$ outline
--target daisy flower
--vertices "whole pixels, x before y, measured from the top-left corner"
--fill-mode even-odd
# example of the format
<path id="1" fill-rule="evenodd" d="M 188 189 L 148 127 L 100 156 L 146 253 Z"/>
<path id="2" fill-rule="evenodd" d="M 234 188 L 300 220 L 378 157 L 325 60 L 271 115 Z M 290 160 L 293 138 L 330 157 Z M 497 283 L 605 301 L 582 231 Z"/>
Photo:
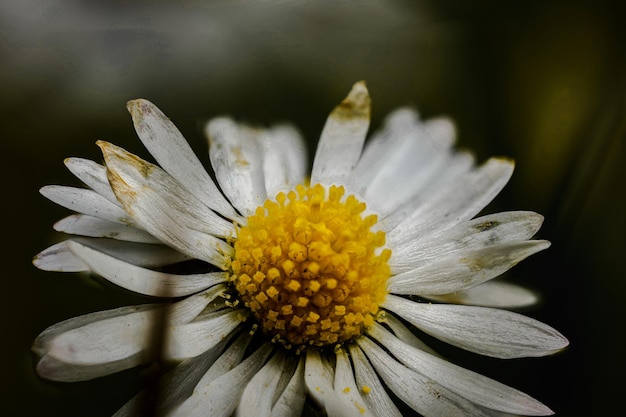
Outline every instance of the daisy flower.
<path id="1" fill-rule="evenodd" d="M 400 416 L 407 407 L 424 416 L 550 415 L 553 411 L 525 393 L 447 361 L 418 338 L 423 333 L 468 351 L 497 358 L 541 357 L 562 350 L 569 342 L 552 327 L 509 310 L 534 303 L 534 293 L 495 278 L 527 257 L 550 246 L 548 241 L 531 239 L 542 223 L 542 216 L 533 212 L 515 211 L 477 216 L 508 182 L 514 167 L 509 159 L 493 158 L 477 166 L 471 153 L 454 151 L 454 125 L 446 118 L 421 121 L 414 110 L 403 108 L 392 113 L 364 146 L 370 118 L 370 98 L 364 82 L 359 82 L 326 119 L 309 175 L 303 140 L 294 128 L 284 124 L 265 129 L 241 125 L 228 118 L 212 119 L 206 126 L 213 177 L 208 173 L 174 124 L 151 102 L 137 99 L 127 104 L 138 135 L 158 166 L 105 141 L 96 142 L 104 154 L 104 165 L 80 158 L 67 158 L 64 163 L 88 188 L 46 186 L 40 190 L 45 197 L 77 213 L 56 222 L 55 230 L 76 236 L 48 248 L 35 257 L 34 264 L 43 270 L 92 273 L 133 292 L 156 298 L 153 303 L 91 313 L 55 324 L 39 334 L 32 348 L 40 357 L 36 370 L 44 379 L 80 382 L 158 360 L 173 365 L 159 383 L 158 415 L 176 416 L 292 416 L 300 414 L 307 400 L 330 416 Z M 128 402 L 116 415 L 133 416 L 142 405 L 143 393 Z"/>

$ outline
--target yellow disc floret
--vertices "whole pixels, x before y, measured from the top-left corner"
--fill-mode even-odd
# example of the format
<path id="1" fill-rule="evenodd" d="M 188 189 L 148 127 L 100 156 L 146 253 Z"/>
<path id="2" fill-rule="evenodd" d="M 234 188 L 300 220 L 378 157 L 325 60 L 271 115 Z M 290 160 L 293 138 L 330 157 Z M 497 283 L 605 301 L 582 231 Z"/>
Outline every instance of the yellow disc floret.
<path id="1" fill-rule="evenodd" d="M 385 248 L 385 232 L 371 230 L 378 220 L 376 215 L 363 216 L 367 206 L 352 195 L 344 197 L 344 187 L 331 186 L 328 190 L 318 184 L 311 187 L 300 186 L 286 194 L 280 192 L 274 200 L 268 200 L 249 217 L 246 226 L 240 228 L 235 244 L 235 254 L 231 263 L 233 283 L 240 299 L 251 311 L 262 330 L 287 347 L 324 346 L 343 342 L 361 334 L 366 327 L 371 326 L 387 293 L 386 282 L 390 275 L 388 262 L 391 252 Z"/>

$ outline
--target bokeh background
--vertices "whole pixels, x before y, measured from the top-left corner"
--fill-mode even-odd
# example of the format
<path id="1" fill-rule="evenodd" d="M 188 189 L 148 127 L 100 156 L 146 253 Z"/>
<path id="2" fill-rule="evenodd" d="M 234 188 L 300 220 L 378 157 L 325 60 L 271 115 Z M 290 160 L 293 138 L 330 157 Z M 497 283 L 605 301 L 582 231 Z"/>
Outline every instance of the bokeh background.
<path id="1" fill-rule="evenodd" d="M 444 353 L 453 360 L 516 387 L 545 402 L 561 416 L 616 415 L 623 407 L 626 343 L 625 213 L 623 176 L 626 103 L 623 15 L 615 2 L 563 0 L 514 2 L 445 0 L 399 1 L 150 1 L 4 0 L 0 5 L 0 136 L 2 143 L 3 230 L 2 269 L 1 415 L 109 416 L 150 378 L 151 369 L 132 370 L 86 383 L 54 384 L 37 378 L 29 346 L 40 331 L 58 321 L 92 311 L 145 301 L 81 275 L 41 272 L 30 264 L 34 254 L 64 237 L 52 231 L 52 224 L 69 213 L 37 194 L 44 184 L 80 185 L 61 163 L 69 155 L 101 160 L 95 141 L 104 138 L 148 158 L 134 132 L 124 102 L 139 97 L 150 99 L 170 116 L 200 155 L 207 155 L 201 127 L 207 118 L 227 113 L 249 123 L 268 124 L 288 120 L 296 124 L 313 148 L 329 110 L 342 99 L 356 80 L 366 80 L 373 99 L 373 130 L 388 112 L 399 105 L 416 105 L 424 117 L 446 114 L 456 119 L 460 147 L 473 148 L 480 161 L 492 155 L 511 155 L 517 163 L 513 179 L 487 211 L 522 209 L 538 211 L 547 217 L 539 236 L 553 241 L 550 249 L 528 259 L 508 274 L 508 278 L 542 292 L 542 303 L 525 313 L 557 328 L 572 341 L 569 349 L 553 357 L 507 361 L 486 359 L 452 349 Z"/>

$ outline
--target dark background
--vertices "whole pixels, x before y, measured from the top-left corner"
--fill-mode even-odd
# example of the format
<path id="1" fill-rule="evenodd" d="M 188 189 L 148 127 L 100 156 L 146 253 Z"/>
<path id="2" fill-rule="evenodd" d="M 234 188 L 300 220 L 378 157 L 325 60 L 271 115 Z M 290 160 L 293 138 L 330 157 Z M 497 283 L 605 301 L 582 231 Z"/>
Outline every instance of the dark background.
<path id="1" fill-rule="evenodd" d="M 373 98 L 373 129 L 391 109 L 401 105 L 416 105 L 424 117 L 446 114 L 457 120 L 460 146 L 474 149 L 480 161 L 492 155 L 512 156 L 518 165 L 511 182 L 488 210 L 532 209 L 547 216 L 539 236 L 553 241 L 552 247 L 520 264 L 507 277 L 542 292 L 543 303 L 525 313 L 557 328 L 572 341 L 569 349 L 553 357 L 505 361 L 481 358 L 453 350 L 444 352 L 454 361 L 528 392 L 554 409 L 559 416 L 614 415 L 622 407 L 626 345 L 624 297 L 626 288 L 623 168 L 626 101 L 623 14 L 608 1 L 385 1 L 178 1 L 114 1 L 104 2 L 9 0 L 0 4 L 0 137 L 2 141 L 2 220 L 5 235 L 2 253 L 2 370 L 0 382 L 3 415 L 108 416 L 121 406 L 150 375 L 150 370 L 133 370 L 87 383 L 57 384 L 38 379 L 33 370 L 32 340 L 50 324 L 84 313 L 145 300 L 102 285 L 86 276 L 38 271 L 30 263 L 35 254 L 63 237 L 51 230 L 54 222 L 69 213 L 40 196 L 37 189 L 46 184 L 79 185 L 61 163 L 67 155 L 102 160 L 94 141 L 104 138 L 148 158 L 135 135 L 124 102 L 139 97 L 150 99 L 172 118 L 200 155 L 207 154 L 201 126 L 207 118 L 228 113 L 243 121 L 265 125 L 288 119 L 299 127 L 313 148 L 328 113 L 345 95 L 356 80 L 366 80 Z"/>

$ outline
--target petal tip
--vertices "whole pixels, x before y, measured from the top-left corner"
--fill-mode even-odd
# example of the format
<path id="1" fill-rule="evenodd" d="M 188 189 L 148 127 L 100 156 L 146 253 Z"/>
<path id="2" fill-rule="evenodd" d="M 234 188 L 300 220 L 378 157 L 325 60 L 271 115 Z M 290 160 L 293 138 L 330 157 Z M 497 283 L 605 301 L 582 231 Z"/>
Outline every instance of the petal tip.
<path id="1" fill-rule="evenodd" d="M 347 96 L 334 110 L 331 115 L 331 117 L 342 119 L 353 119 L 355 118 L 370 119 L 370 104 L 371 102 L 367 87 L 364 81 L 356 82 Z"/>
<path id="2" fill-rule="evenodd" d="M 149 103 L 147 100 L 141 99 L 135 99 L 127 101 L 126 106 L 127 109 L 131 115 L 134 115 L 139 113 L 144 109 L 145 105 Z"/>

